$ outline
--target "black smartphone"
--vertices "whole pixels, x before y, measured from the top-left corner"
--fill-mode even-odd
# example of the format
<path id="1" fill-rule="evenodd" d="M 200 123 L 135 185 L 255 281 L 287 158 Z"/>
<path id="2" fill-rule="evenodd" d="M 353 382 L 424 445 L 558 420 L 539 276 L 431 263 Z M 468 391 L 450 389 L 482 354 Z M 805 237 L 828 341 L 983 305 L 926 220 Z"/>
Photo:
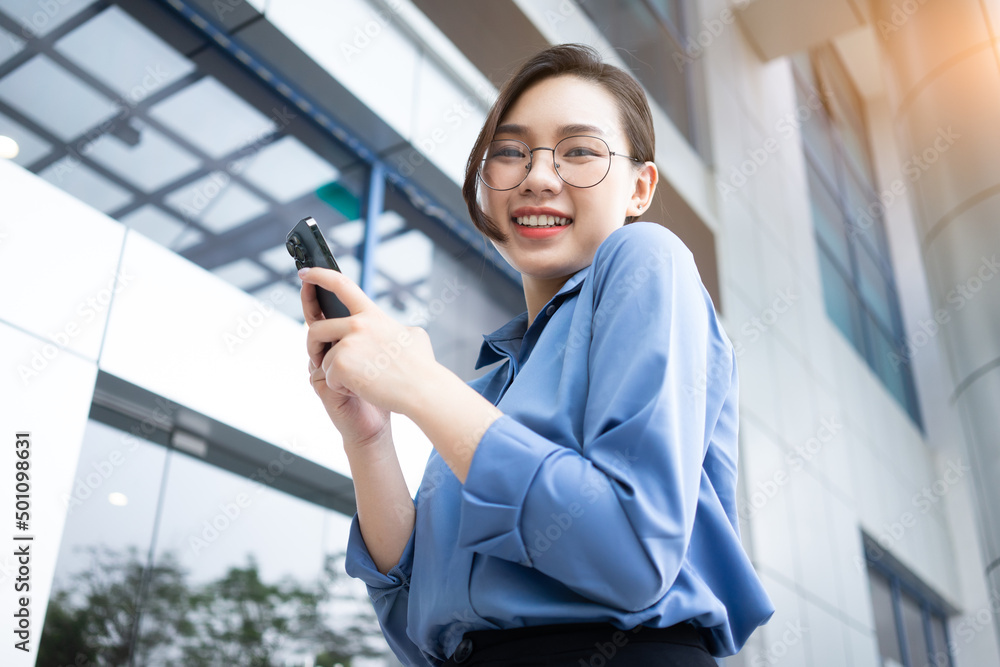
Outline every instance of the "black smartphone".
<path id="1" fill-rule="evenodd" d="M 306 267 L 320 267 L 340 271 L 335 259 L 315 220 L 310 216 L 299 221 L 288 234 L 286 238 L 286 248 L 295 261 L 297 270 Z M 327 318 L 345 317 L 350 315 L 349 309 L 331 292 L 316 285 L 317 298 L 322 311 Z"/>

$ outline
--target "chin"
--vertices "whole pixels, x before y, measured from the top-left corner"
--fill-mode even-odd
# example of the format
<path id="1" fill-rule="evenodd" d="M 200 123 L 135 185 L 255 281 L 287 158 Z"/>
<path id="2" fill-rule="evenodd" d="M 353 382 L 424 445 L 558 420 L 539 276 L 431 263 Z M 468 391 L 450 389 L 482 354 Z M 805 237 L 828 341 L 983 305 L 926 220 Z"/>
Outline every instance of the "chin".
<path id="1" fill-rule="evenodd" d="M 590 263 L 558 261 L 521 262 L 519 265 L 511 264 L 524 277 L 542 281 L 567 279 Z"/>

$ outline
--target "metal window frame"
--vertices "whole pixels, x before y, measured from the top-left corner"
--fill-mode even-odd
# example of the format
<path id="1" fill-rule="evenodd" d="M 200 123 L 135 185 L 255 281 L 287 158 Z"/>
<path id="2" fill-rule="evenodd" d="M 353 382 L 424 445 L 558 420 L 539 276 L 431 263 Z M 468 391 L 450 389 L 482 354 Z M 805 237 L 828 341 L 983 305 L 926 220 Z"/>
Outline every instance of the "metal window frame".
<path id="1" fill-rule="evenodd" d="M 921 610 L 921 616 L 928 659 L 943 651 L 948 660 L 946 665 L 934 664 L 934 667 L 954 667 L 955 655 L 951 649 L 952 643 L 947 621 L 948 617 L 958 613 L 944 599 L 923 582 L 882 546 L 878 542 L 874 537 L 862 532 L 863 547 L 867 567 L 882 576 L 889 582 L 892 592 L 893 613 L 896 625 L 897 637 L 904 667 L 913 667 L 913 660 L 909 653 L 906 631 L 902 616 L 901 596 L 905 593 L 917 602 Z M 944 630 L 944 647 L 937 648 L 932 634 L 931 621 L 933 617 L 940 619 Z"/>
<path id="2" fill-rule="evenodd" d="M 647 87 L 643 86 L 652 100 L 661 105 L 664 114 L 677 128 L 679 132 L 706 164 L 711 164 L 712 158 L 705 122 L 699 114 L 696 102 L 704 102 L 701 59 L 697 58 L 681 70 L 684 84 L 684 105 L 687 127 L 681 127 L 661 103 L 653 98 Z M 673 42 L 683 53 L 686 38 L 691 28 L 691 22 L 695 13 L 691 5 L 691 0 L 678 0 L 680 25 L 676 25 L 673 20 L 648 0 L 638 0 L 656 21 L 659 26 L 666 34 L 666 39 Z M 588 19 L 598 32 L 605 34 L 598 25 L 582 0 L 577 0 Z"/>
<path id="3" fill-rule="evenodd" d="M 926 432 L 910 361 L 906 352 L 905 331 L 903 325 L 898 291 L 886 247 L 884 252 L 861 238 L 866 235 L 857 225 L 847 199 L 845 180 L 851 176 L 867 190 L 865 194 L 877 200 L 874 187 L 858 174 L 845 154 L 844 141 L 834 123 L 825 92 L 820 90 L 823 106 L 817 113 L 825 114 L 825 129 L 834 157 L 834 165 L 823 165 L 815 151 L 803 139 L 802 148 L 808 164 L 834 201 L 840 211 L 847 241 L 850 275 L 845 274 L 837 263 L 833 262 L 835 268 L 842 276 L 860 305 L 863 349 L 857 350 L 885 387 L 890 390 L 881 374 L 868 322 L 873 322 L 891 343 L 896 354 L 904 361 L 902 376 L 904 398 L 902 406 L 922 434 Z M 857 256 L 858 252 L 868 252 L 886 283 L 889 293 L 889 305 L 892 331 L 887 331 L 862 294 L 860 286 L 861 273 Z M 825 88 L 826 76 L 817 65 L 816 50 L 809 53 L 809 63 L 814 78 L 821 89 Z M 872 217 L 874 231 L 883 242 L 887 244 L 883 218 L 880 212 Z M 811 88 L 796 67 L 791 67 L 797 92 Z M 817 245 L 831 256 L 835 256 L 816 232 L 814 227 L 814 235 Z M 832 57 L 842 66 L 839 56 L 833 52 Z M 867 136 L 865 142 L 871 159 Z"/>
<path id="4" fill-rule="evenodd" d="M 350 516 L 356 511 L 353 483 L 350 478 L 239 430 L 103 371 L 99 371 L 88 419 L 122 431 L 166 450 L 149 543 L 146 555 L 129 643 L 129 665 L 133 665 L 153 564 L 156 558 L 167 485 L 174 454 L 197 458 L 207 465 L 253 481 L 327 510 Z M 175 445 L 178 435 L 189 435 L 206 444 L 200 456 Z M 256 478 L 261 465 L 267 466 L 276 460 L 282 461 L 283 472 L 273 477 Z M 201 432 L 195 435 L 183 424 L 199 424 Z M 281 456 L 292 460 L 287 464 Z"/>

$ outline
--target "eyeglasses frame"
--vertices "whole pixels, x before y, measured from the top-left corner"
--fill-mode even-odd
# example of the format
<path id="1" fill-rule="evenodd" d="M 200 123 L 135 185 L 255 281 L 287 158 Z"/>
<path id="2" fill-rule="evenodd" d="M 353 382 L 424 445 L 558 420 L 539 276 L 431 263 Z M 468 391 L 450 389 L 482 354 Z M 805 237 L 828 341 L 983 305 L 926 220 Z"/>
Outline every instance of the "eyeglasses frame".
<path id="1" fill-rule="evenodd" d="M 534 164 L 534 152 L 540 150 L 551 151 L 553 170 L 563 182 L 572 187 L 580 189 L 594 188 L 602 182 L 610 171 L 612 162 L 611 158 L 617 156 L 626 158 L 638 164 L 644 164 L 644 161 L 620 152 L 611 151 L 608 142 L 601 137 L 590 135 L 572 135 L 562 139 L 552 147 L 537 147 L 532 149 L 524 142 L 516 139 L 502 140 L 492 140 L 490 144 L 496 141 L 515 141 L 521 144 L 526 148 L 529 155 L 529 159 L 524 176 L 517 184 L 508 188 L 496 188 L 488 184 L 482 176 L 483 166 L 487 158 L 481 158 L 477 173 L 477 179 L 488 188 L 495 191 L 508 191 L 519 187 L 528 176 Z M 590 138 L 600 140 L 608 149 L 609 156 L 607 169 L 604 175 L 595 183 L 589 186 L 578 186 L 568 182 L 561 174 L 555 162 L 555 150 L 561 142 L 580 137 Z"/>

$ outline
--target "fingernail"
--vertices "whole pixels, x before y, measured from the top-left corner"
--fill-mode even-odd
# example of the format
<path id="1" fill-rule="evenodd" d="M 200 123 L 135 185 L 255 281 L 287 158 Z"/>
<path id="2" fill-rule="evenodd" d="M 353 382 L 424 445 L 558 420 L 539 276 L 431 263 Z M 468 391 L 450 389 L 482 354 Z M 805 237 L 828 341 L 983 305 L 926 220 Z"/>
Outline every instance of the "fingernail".
<path id="1" fill-rule="evenodd" d="M 307 274 L 310 268 L 306 267 L 305 267 L 298 270 L 298 276 L 302 279 L 304 279 Z"/>

